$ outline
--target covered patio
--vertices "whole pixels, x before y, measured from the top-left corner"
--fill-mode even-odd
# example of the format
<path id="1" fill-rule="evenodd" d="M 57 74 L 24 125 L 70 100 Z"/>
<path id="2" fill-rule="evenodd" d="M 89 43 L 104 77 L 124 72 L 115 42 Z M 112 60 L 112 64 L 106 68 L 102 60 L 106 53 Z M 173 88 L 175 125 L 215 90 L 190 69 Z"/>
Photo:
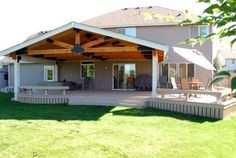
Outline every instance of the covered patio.
<path id="1" fill-rule="evenodd" d="M 51 31 L 41 33 L 40 35 L 31 38 L 13 47 L 7 49 L 0 52 L 0 55 L 7 55 L 15 59 L 14 66 L 14 100 L 18 101 L 18 95 L 20 92 L 20 86 L 27 86 L 20 84 L 24 81 L 21 81 L 21 64 L 25 62 L 36 63 L 42 63 L 48 65 L 55 65 L 46 67 L 46 76 L 44 76 L 44 81 L 53 78 L 53 80 L 49 80 L 47 81 L 62 82 L 70 79 L 74 75 L 70 71 L 76 67 L 70 68 L 69 62 L 79 63 L 81 62 L 90 63 L 91 61 L 98 65 L 94 67 L 99 70 L 96 74 L 96 84 L 95 86 L 101 86 L 104 82 L 108 88 L 104 90 L 110 90 L 115 89 L 115 70 L 115 63 L 119 66 L 124 63 L 129 65 L 139 63 L 139 67 L 141 67 L 147 63 L 151 65 L 147 69 L 143 69 L 141 72 L 150 71 L 152 96 L 155 97 L 159 74 L 159 62 L 163 61 L 165 55 L 168 50 L 168 46 L 161 44 L 148 41 L 125 35 L 81 24 L 74 22 L 70 23 Z M 135 68 L 134 70 L 130 70 L 128 78 L 136 78 L 136 69 L 141 71 L 140 68 Z M 80 76 L 79 80 L 84 80 L 86 76 L 84 76 L 84 68 L 77 72 Z M 99 66 L 104 70 L 100 72 Z M 128 88 L 123 86 L 122 89 L 126 89 Z M 90 78 L 94 78 L 95 74 Z M 50 73 L 55 71 L 55 74 Z M 29 86 L 36 86 L 34 85 L 26 85 Z M 100 76 L 100 80 L 97 80 Z M 123 67 L 121 66 L 121 71 Z"/>

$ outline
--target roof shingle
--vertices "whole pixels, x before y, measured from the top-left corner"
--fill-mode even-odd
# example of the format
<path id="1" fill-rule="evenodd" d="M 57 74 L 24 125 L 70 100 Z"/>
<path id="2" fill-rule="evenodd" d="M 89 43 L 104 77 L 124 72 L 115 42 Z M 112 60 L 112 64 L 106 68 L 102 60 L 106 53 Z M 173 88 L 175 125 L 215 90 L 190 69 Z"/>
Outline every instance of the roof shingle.
<path id="1" fill-rule="evenodd" d="M 169 25 L 177 25 L 177 23 L 172 21 L 170 21 L 166 18 L 162 18 L 162 17 L 166 17 L 168 16 L 173 18 L 176 20 L 183 20 L 185 16 L 183 12 L 165 8 L 157 6 L 152 6 L 148 7 L 127 8 L 122 9 L 102 15 L 88 20 L 81 23 L 97 27 L 104 28 L 124 27 L 145 26 Z M 145 13 L 153 14 L 163 16 L 161 17 L 148 18 L 143 18 Z"/>

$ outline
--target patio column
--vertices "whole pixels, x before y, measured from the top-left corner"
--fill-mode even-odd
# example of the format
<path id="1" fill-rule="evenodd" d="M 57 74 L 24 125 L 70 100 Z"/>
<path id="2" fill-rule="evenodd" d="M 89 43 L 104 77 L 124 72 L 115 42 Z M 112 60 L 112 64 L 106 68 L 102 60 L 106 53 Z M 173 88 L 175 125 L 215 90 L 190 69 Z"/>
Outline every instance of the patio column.
<path id="1" fill-rule="evenodd" d="M 157 95 L 157 89 L 159 74 L 159 70 L 158 59 L 158 55 L 157 51 L 153 51 L 152 58 L 152 97 L 156 97 Z"/>
<path id="2" fill-rule="evenodd" d="M 15 61 L 14 62 L 14 100 L 17 101 L 18 95 L 20 91 L 20 58 L 22 57 L 18 56 L 17 56 Z"/>

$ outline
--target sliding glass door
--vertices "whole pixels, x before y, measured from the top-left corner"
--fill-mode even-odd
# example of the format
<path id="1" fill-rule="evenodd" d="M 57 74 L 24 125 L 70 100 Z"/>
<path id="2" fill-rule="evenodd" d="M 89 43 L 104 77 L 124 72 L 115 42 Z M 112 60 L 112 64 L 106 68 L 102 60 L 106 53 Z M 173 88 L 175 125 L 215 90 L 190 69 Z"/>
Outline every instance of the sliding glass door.
<path id="1" fill-rule="evenodd" d="M 135 89 L 134 88 L 134 81 L 136 73 L 136 71 L 135 64 L 114 64 L 113 67 L 113 89 L 116 90 Z"/>

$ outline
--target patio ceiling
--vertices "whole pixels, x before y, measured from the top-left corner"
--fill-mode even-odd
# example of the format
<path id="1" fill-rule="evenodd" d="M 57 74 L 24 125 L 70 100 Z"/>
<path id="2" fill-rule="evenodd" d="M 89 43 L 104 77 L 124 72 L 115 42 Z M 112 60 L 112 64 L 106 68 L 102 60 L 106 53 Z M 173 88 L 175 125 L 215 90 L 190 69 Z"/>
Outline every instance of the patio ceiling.
<path id="1" fill-rule="evenodd" d="M 16 55 L 20 55 L 24 54 L 33 57 L 54 60 L 102 60 L 133 59 L 145 59 L 147 60 L 152 59 L 152 53 L 153 51 L 157 52 L 159 62 L 163 61 L 165 54 L 168 50 L 168 47 L 162 44 L 152 42 L 120 34 L 102 29 L 97 28 L 72 22 L 68 24 L 54 30 L 48 32 L 39 36 L 28 40 L 20 44 L 13 47 L 0 52 L 0 55 L 10 55 L 14 60 L 16 57 Z"/>

